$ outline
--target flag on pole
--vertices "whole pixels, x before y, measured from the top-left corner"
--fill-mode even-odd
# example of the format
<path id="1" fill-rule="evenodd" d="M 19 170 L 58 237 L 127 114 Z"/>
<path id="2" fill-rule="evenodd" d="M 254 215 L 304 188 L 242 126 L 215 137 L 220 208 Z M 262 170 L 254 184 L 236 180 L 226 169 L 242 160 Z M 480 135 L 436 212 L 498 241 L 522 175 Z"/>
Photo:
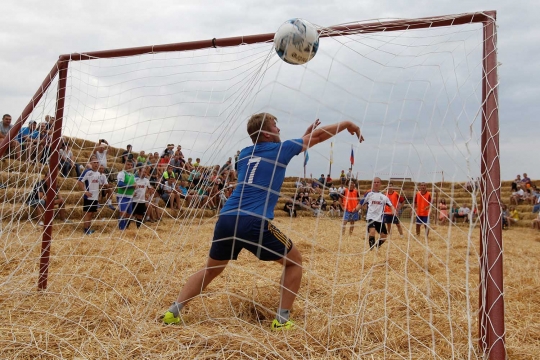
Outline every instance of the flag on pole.
<path id="1" fill-rule="evenodd" d="M 351 165 L 354 165 L 354 154 L 353 147 L 351 144 L 351 150 L 350 161 Z"/>
<path id="2" fill-rule="evenodd" d="M 307 151 L 305 151 L 304 156 L 304 168 L 307 164 L 309 159 L 309 155 Z"/>

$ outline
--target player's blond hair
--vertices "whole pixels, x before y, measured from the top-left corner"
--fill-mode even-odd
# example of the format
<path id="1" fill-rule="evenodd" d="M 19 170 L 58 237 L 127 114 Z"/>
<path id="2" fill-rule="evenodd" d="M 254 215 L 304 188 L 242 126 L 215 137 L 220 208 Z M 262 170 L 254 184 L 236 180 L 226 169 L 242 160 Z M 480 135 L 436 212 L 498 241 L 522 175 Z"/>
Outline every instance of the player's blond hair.
<path id="1" fill-rule="evenodd" d="M 255 143 L 259 142 L 261 132 L 268 130 L 268 125 L 269 121 L 273 120 L 277 120 L 276 117 L 268 113 L 260 113 L 250 116 L 252 117 L 248 120 L 247 127 L 247 131 L 254 144 Z"/>

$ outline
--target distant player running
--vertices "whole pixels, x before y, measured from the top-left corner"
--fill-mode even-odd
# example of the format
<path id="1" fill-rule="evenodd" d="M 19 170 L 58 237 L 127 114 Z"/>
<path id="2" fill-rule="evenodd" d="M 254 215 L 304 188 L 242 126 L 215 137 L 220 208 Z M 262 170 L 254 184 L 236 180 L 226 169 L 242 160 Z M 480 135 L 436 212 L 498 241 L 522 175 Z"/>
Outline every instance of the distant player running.
<path id="1" fill-rule="evenodd" d="M 319 124 L 318 120 L 309 127 L 302 138 L 281 142 L 276 116 L 266 113 L 252 115 L 247 125 L 247 131 L 254 144 L 242 150 L 239 156 L 238 167 L 238 184 L 222 209 L 215 227 L 213 240 L 205 267 L 191 276 L 181 290 L 177 300 L 164 315 L 162 319 L 165 324 L 180 323 L 180 311 L 188 302 L 203 291 L 213 279 L 223 271 L 230 260 L 236 260 L 241 250 L 246 249 L 263 261 L 275 261 L 283 265 L 283 274 L 281 280 L 281 294 L 278 311 L 271 325 L 271 330 L 287 330 L 295 325 L 288 317 L 301 283 L 302 273 L 302 258 L 300 253 L 290 240 L 270 222 L 274 217 L 274 209 L 278 200 L 285 175 L 286 167 L 293 157 L 311 147 L 324 141 L 345 130 L 363 140 L 358 126 L 348 120 L 315 130 Z"/>
<path id="2" fill-rule="evenodd" d="M 400 236 L 403 236 L 403 230 L 398 216 L 393 212 L 391 207 L 387 206 L 385 208 L 383 222 L 386 225 L 388 234 L 389 236 L 391 233 L 391 229 L 393 223 L 397 226 Z M 388 185 L 386 195 L 392 203 L 395 209 L 396 214 L 398 212 L 401 206 L 400 200 L 400 196 L 398 192 L 394 191 L 394 187 L 392 182 L 389 182 Z"/>
<path id="3" fill-rule="evenodd" d="M 383 218 L 385 206 L 390 207 L 394 216 L 395 214 L 395 209 L 389 198 L 380 193 L 381 180 L 379 177 L 375 177 L 372 186 L 372 190 L 365 196 L 363 206 L 367 208 L 367 212 L 366 217 L 369 242 L 370 249 L 373 249 L 375 246 L 379 247 L 386 241 L 387 233 L 386 227 L 383 223 Z M 375 232 L 379 233 L 380 237 L 378 242 L 376 242 Z"/>

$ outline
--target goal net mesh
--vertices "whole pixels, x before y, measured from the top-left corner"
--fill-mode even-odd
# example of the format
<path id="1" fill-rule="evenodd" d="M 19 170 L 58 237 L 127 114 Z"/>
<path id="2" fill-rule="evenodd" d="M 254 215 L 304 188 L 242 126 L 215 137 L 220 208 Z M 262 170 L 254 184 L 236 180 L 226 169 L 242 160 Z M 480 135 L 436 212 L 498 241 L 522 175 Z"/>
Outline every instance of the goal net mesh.
<path id="1" fill-rule="evenodd" d="M 310 358 L 326 357 L 423 358 L 469 358 L 478 353 L 479 217 L 483 210 L 477 178 L 481 175 L 482 69 L 483 36 L 481 24 L 385 32 L 342 31 L 337 36 L 321 37 L 317 56 L 305 65 L 295 67 L 278 59 L 270 42 L 238 46 L 69 62 L 61 140 L 72 151 L 74 163 L 85 169 L 94 152 L 106 149 L 112 196 L 104 190 L 91 225 L 94 234 L 84 235 L 83 194 L 73 167 L 64 179 L 58 172 L 58 197 L 63 200 L 65 214 L 55 214 L 47 290 L 36 291 L 43 230 L 36 207 L 28 205 L 34 188 L 48 170 L 48 154 L 54 153 L 46 134 L 45 115 L 55 116 L 57 84 L 48 89 L 23 126 L 35 120 L 42 129 L 35 147 L 24 147 L 21 160 L 12 155 L 2 161 L 0 264 L 1 341 L 4 355 L 14 358 L 134 358 L 165 356 L 181 358 L 231 357 Z M 290 161 L 273 223 L 290 238 L 303 255 L 303 280 L 291 315 L 297 325 L 293 332 L 273 333 L 268 329 L 279 304 L 282 265 L 260 261 L 246 251 L 182 311 L 182 325 L 165 327 L 159 321 L 189 276 L 204 266 L 222 198 L 236 184 L 234 171 L 221 171 L 239 150 L 252 144 L 246 130 L 247 118 L 262 111 L 276 115 L 282 139 L 298 139 L 317 118 L 325 125 L 348 119 L 359 125 L 366 142 L 360 143 L 345 132 L 309 150 L 309 161 L 301 155 Z M 349 236 L 349 223 L 342 234 L 342 214 L 330 214 L 330 188 L 322 184 L 307 196 L 316 201 L 321 194 L 328 204 L 320 212 L 309 204 L 296 204 L 297 217 L 284 210 L 284 204 L 330 173 L 334 187 L 341 187 L 340 171 L 352 174 L 361 196 L 371 189 L 373 177 L 381 177 L 383 194 L 390 180 L 401 197 L 399 213 L 403 236 L 394 224 L 388 239 L 380 248 L 369 250 L 364 215 Z M 119 230 L 116 179 L 123 170 L 122 156 L 129 143 L 137 168 L 147 165 L 157 191 L 147 193 L 148 211 L 140 228 L 133 223 L 125 230 Z M 189 199 L 163 201 L 161 158 L 167 147 L 176 153 L 180 144 L 184 162 L 199 163 L 199 176 L 181 164 L 176 178 L 188 188 Z M 423 226 L 418 234 L 412 200 L 424 181 L 431 196 L 428 236 Z M 320 27 L 322 34 L 333 31 Z"/>

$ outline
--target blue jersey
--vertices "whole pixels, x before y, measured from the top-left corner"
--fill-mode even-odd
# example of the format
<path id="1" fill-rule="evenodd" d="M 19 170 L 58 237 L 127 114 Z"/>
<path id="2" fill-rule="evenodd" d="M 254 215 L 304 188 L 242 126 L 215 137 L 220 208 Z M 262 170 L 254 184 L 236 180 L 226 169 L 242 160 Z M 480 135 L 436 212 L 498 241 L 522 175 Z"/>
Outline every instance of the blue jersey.
<path id="1" fill-rule="evenodd" d="M 269 219 L 274 219 L 274 209 L 280 196 L 280 192 L 285 176 L 286 167 L 293 157 L 299 154 L 303 148 L 303 139 L 297 139 L 278 143 L 268 142 L 260 143 L 243 149 L 240 153 L 238 163 L 238 184 L 222 209 L 220 215 L 242 215 L 260 216 Z"/>

